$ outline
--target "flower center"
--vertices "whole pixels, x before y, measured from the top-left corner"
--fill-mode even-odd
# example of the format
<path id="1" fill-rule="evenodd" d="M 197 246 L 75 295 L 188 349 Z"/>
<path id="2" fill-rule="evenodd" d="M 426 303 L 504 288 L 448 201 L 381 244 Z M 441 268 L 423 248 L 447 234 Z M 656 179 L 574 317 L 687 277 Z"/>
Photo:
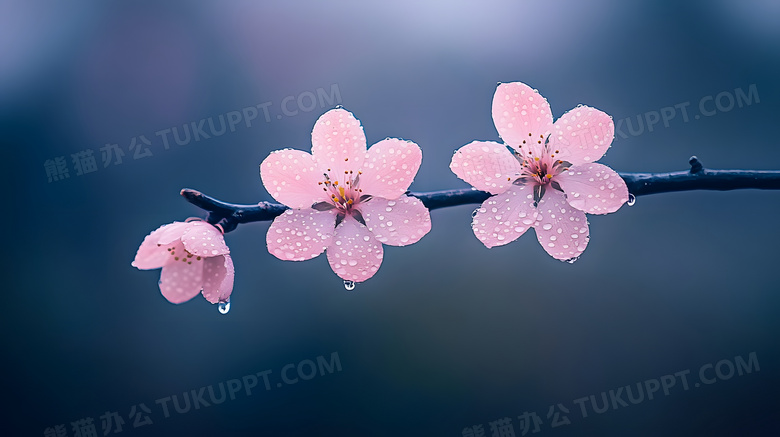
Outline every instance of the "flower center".
<path id="1" fill-rule="evenodd" d="M 517 181 L 524 183 L 529 179 L 539 185 L 547 185 L 553 182 L 553 177 L 568 169 L 571 163 L 554 158 L 559 151 L 551 149 L 542 134 L 536 141 L 531 139 L 527 140 L 523 140 L 521 145 L 519 145 L 519 151 L 513 150 L 515 158 L 522 164 L 522 170 Z M 528 137 L 532 137 L 531 132 Z"/>
<path id="2" fill-rule="evenodd" d="M 188 264 L 192 264 L 192 261 L 199 261 L 203 258 L 200 256 L 194 257 L 194 255 L 185 249 L 183 254 L 177 254 L 175 248 L 171 247 L 167 249 L 170 256 L 174 258 L 175 261 L 180 261 L 185 262 Z M 157 245 L 160 246 L 160 244 Z"/>
<path id="3" fill-rule="evenodd" d="M 323 173 L 324 179 L 319 184 L 325 192 L 329 192 L 332 205 L 341 212 L 345 213 L 350 213 L 355 206 L 361 201 L 362 191 L 359 187 L 360 176 L 363 172 L 358 171 L 356 176 L 352 170 L 344 171 L 344 176 L 340 178 L 334 177 L 330 168 L 327 173 Z"/>
<path id="4" fill-rule="evenodd" d="M 317 210 L 324 211 L 333 209 L 337 210 L 337 226 L 346 216 L 350 215 L 356 219 L 360 223 L 365 225 L 365 221 L 357 207 L 360 203 L 370 200 L 372 196 L 362 194 L 363 190 L 359 188 L 361 171 L 356 174 L 351 170 L 345 171 L 343 175 L 336 175 L 331 169 L 327 169 L 327 173 L 323 174 L 324 179 L 318 183 L 326 193 L 330 194 L 330 201 L 316 203 L 312 207 Z"/>

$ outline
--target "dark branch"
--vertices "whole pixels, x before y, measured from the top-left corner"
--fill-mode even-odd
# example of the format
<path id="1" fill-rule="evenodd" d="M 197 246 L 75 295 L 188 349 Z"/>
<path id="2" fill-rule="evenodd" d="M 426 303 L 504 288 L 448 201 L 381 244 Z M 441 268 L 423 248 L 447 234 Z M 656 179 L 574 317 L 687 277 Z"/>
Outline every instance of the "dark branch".
<path id="1" fill-rule="evenodd" d="M 739 189 L 761 189 L 776 190 L 780 189 L 780 171 L 724 170 L 709 170 L 704 168 L 699 160 L 694 156 L 689 159 L 690 170 L 665 173 L 619 173 L 626 183 L 629 192 L 635 196 L 678 191 L 703 190 L 714 190 L 723 191 Z M 264 201 L 254 205 L 243 205 L 226 203 L 210 197 L 192 189 L 182 189 L 181 194 L 189 202 L 208 212 L 207 222 L 214 224 L 220 224 L 226 233 L 234 230 L 238 224 L 272 220 L 289 208 L 283 205 Z M 489 193 L 468 188 L 428 192 L 408 192 L 407 194 L 419 198 L 427 208 L 432 209 L 469 204 L 478 204 L 490 197 Z"/>

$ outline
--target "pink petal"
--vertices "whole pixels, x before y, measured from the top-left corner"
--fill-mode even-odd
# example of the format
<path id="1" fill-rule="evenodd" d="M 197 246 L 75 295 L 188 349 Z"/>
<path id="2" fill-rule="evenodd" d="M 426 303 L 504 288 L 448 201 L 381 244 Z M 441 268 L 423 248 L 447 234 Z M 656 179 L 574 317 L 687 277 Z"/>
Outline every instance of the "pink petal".
<path id="1" fill-rule="evenodd" d="M 536 210 L 533 206 L 533 189 L 531 184 L 525 185 L 514 185 L 505 192 L 491 197 L 482 203 L 472 221 L 472 228 L 476 237 L 488 248 L 507 244 L 517 239 L 531 227 L 536 219 Z"/>
<path id="2" fill-rule="evenodd" d="M 228 300 L 232 292 L 234 279 L 234 267 L 230 255 L 224 255 L 205 259 L 203 266 L 203 271 L 202 275 L 203 281 L 203 288 L 202 293 L 205 299 L 211 303 L 224 302 Z"/>
<path id="3" fill-rule="evenodd" d="M 359 223 L 351 217 L 347 217 L 336 229 L 334 242 L 327 249 L 327 257 L 333 271 L 342 279 L 357 282 L 365 281 L 374 275 L 380 267 L 383 257 L 383 251 L 382 244 L 376 240 L 367 227 Z"/>
<path id="4" fill-rule="evenodd" d="M 586 106 L 580 106 L 569 111 L 556 121 L 549 139 L 549 144 L 552 150 L 558 150 L 555 158 L 577 164 L 597 161 L 606 153 L 614 137 L 614 124 L 610 116 L 600 110 Z"/>
<path id="5" fill-rule="evenodd" d="M 517 149 L 525 141 L 544 141 L 553 126 L 551 110 L 547 100 L 536 91 L 525 84 L 520 82 L 499 84 L 494 96 L 492 106 L 492 114 L 494 123 L 499 134 L 505 143 Z"/>
<path id="6" fill-rule="evenodd" d="M 182 261 L 171 263 L 163 267 L 159 284 L 160 289 L 164 297 L 169 301 L 176 304 L 186 302 L 198 294 L 202 288 L 202 283 L 203 262 L 194 261 L 190 262 Z"/>
<path id="7" fill-rule="evenodd" d="M 266 235 L 267 246 L 270 253 L 280 259 L 285 260 L 299 261 L 311 259 L 319 255 L 330 245 L 333 238 L 336 217 L 335 210 L 325 211 L 318 211 L 310 208 L 301 210 L 288 210 L 274 219 Z"/>
<path id="8" fill-rule="evenodd" d="M 193 255 L 204 257 L 209 257 L 228 254 L 229 250 L 220 231 L 214 226 L 202 221 L 193 221 L 188 223 L 190 226 L 182 236 L 181 239 L 186 250 Z"/>
<path id="9" fill-rule="evenodd" d="M 174 222 L 164 228 L 164 230 L 161 233 L 159 239 L 156 243 L 163 245 L 169 245 L 170 243 L 178 241 L 190 227 L 190 223 L 184 222 Z"/>
<path id="10" fill-rule="evenodd" d="M 167 249 L 177 243 L 177 239 L 165 245 L 159 245 L 160 236 L 175 223 L 163 225 L 145 237 L 137 252 L 134 260 L 131 264 L 132 266 L 142 270 L 161 268 L 170 260 L 170 253 Z"/>
<path id="11" fill-rule="evenodd" d="M 272 152 L 260 165 L 260 174 L 264 186 L 271 196 L 279 202 L 292 208 L 308 208 L 317 202 L 328 198 L 318 183 L 324 180 L 323 171 L 310 154 L 299 150 L 289 149 L 284 149 Z"/>
<path id="12" fill-rule="evenodd" d="M 596 163 L 575 165 L 554 178 L 567 195 L 567 200 L 570 205 L 587 213 L 594 214 L 605 214 L 617 211 L 628 199 L 628 191 L 624 180 L 612 169 L 604 165 Z"/>
<path id="13" fill-rule="evenodd" d="M 458 149 L 453 156 L 450 168 L 457 176 L 479 190 L 487 191 L 493 194 L 502 193 L 509 188 L 522 170 L 522 166 L 505 145 L 493 142 L 474 141 Z"/>
<path id="14" fill-rule="evenodd" d="M 343 175 L 345 171 L 353 170 L 356 174 L 361 168 L 366 152 L 366 141 L 362 126 L 352 113 L 340 108 L 331 110 L 322 115 L 316 122 L 312 132 L 312 154 L 321 169 L 332 169 L 329 173 L 332 178 L 336 175 Z"/>
<path id="15" fill-rule="evenodd" d="M 537 208 L 537 221 L 534 225 L 538 241 L 549 255 L 560 260 L 572 260 L 580 256 L 587 246 L 589 238 L 588 224 L 585 213 L 570 206 L 560 191 L 548 188 Z"/>
<path id="16" fill-rule="evenodd" d="M 408 188 L 416 175 L 421 163 L 422 153 L 418 145 L 412 142 L 393 138 L 388 138 L 377 143 L 368 149 L 360 177 L 359 187 L 364 193 L 388 199 L 394 199 L 402 195 Z"/>
<path id="17" fill-rule="evenodd" d="M 395 246 L 404 246 L 415 243 L 430 231 L 431 227 L 430 215 L 428 210 L 419 199 L 403 195 L 396 200 L 390 200 L 376 197 L 365 203 L 360 203 L 360 210 L 369 230 L 379 242 Z"/>

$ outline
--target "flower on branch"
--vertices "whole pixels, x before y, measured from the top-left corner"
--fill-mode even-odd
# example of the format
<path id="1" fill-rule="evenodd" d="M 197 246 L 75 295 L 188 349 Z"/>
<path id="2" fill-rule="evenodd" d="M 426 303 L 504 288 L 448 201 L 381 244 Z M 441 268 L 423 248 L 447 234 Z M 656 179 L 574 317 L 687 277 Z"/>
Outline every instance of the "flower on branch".
<path id="1" fill-rule="evenodd" d="M 221 231 L 215 227 L 203 221 L 191 221 L 189 222 L 175 222 L 164 225 L 146 236 L 138 250 L 132 265 L 141 270 L 162 268 L 159 284 L 163 296 L 169 301 L 176 304 L 186 302 L 202 291 L 203 296 L 211 303 L 219 303 L 228 302 L 233 289 L 234 267 Z"/>
<path id="2" fill-rule="evenodd" d="M 360 122 L 348 111 L 338 108 L 324 113 L 316 122 L 312 132 L 312 153 L 289 149 L 274 151 L 260 165 L 261 179 L 267 191 L 279 202 L 291 208 L 275 218 L 267 233 L 267 246 L 270 253 L 282 260 L 301 261 L 311 259 L 326 251 L 329 264 L 335 273 L 345 281 L 362 282 L 373 276 L 380 267 L 383 257 L 383 244 L 403 246 L 415 243 L 431 230 L 429 211 L 419 199 L 404 195 L 421 165 L 422 153 L 417 143 L 389 137 L 366 149 L 366 139 Z"/>
<path id="3" fill-rule="evenodd" d="M 457 150 L 452 159 L 450 168 L 460 178 L 480 190 L 494 194 L 482 204 L 473 217 L 472 228 L 477 238 L 488 248 L 503 245 L 515 240 L 533 226 L 541 246 L 553 257 L 560 260 L 575 261 L 588 245 L 589 232 L 586 214 L 604 214 L 617 211 L 629 198 L 625 181 L 612 168 L 593 162 L 604 156 L 614 137 L 614 123 L 609 115 L 594 108 L 580 105 L 566 113 L 554 123 L 549 103 L 535 90 L 520 82 L 499 84 L 493 99 L 492 114 L 497 131 L 506 144 L 476 140 Z"/>

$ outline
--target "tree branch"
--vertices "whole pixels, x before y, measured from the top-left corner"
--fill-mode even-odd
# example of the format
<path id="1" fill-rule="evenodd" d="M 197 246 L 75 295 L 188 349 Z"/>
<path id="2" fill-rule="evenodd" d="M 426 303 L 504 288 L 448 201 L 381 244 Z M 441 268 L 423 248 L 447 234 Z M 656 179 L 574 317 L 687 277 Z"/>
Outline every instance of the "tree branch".
<path id="1" fill-rule="evenodd" d="M 757 189 L 780 190 L 780 171 L 724 170 L 707 170 L 695 156 L 689 159 L 690 170 L 664 173 L 619 173 L 626 183 L 630 194 L 637 196 L 668 192 L 698 190 L 714 190 L 723 191 L 739 189 Z M 185 188 L 180 193 L 189 202 L 208 212 L 207 222 L 214 224 L 220 224 L 226 233 L 234 230 L 238 224 L 272 220 L 289 208 L 283 205 L 264 201 L 253 205 L 230 204 L 213 198 L 194 190 Z M 490 197 L 489 193 L 468 188 L 427 192 L 407 192 L 407 194 L 419 198 L 427 208 L 432 209 L 469 204 L 478 204 Z"/>

